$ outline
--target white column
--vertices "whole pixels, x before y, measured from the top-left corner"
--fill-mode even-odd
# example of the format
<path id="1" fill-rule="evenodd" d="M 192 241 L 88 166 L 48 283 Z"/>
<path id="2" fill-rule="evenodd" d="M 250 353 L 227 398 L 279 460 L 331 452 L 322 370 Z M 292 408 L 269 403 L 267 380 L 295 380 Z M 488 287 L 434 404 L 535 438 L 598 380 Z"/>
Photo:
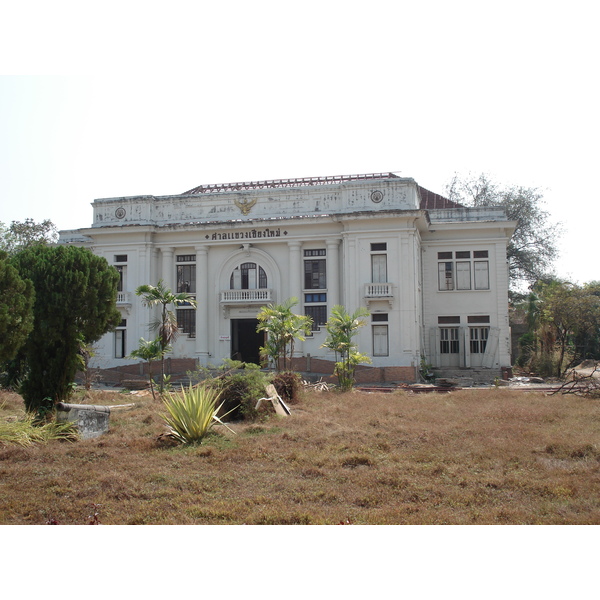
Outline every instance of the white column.
<path id="1" fill-rule="evenodd" d="M 289 257 L 289 271 L 288 275 L 289 279 L 288 288 L 288 297 L 296 297 L 302 304 L 303 274 L 301 269 L 302 265 L 302 261 L 301 252 L 302 242 L 296 241 L 288 241 Z M 277 300 L 278 304 L 287 298 L 278 298 Z"/>
<path id="2" fill-rule="evenodd" d="M 327 275 L 328 303 L 329 309 L 335 305 L 340 304 L 340 290 L 339 245 L 340 239 L 326 239 L 327 253 Z"/>
<path id="3" fill-rule="evenodd" d="M 209 360 L 209 288 L 214 291 L 213 286 L 209 286 L 208 273 L 208 258 L 209 246 L 201 245 L 203 246 L 196 246 L 196 293 L 197 305 L 196 314 L 196 352 L 200 364 L 204 366 L 208 366 Z"/>
<path id="4" fill-rule="evenodd" d="M 167 248 L 162 248 L 162 271 L 161 278 L 163 281 L 165 286 L 175 292 L 176 292 L 175 286 L 174 267 L 174 262 L 173 257 L 175 248 L 169 247 Z"/>

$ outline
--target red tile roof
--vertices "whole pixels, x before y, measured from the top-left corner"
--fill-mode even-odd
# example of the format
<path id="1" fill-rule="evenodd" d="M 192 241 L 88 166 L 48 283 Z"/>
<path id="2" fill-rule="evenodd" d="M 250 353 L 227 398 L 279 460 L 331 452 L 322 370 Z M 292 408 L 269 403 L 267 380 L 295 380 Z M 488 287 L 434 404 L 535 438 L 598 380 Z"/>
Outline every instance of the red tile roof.
<path id="1" fill-rule="evenodd" d="M 420 208 L 425 210 L 440 209 L 444 209 L 463 208 L 464 206 L 440 195 L 430 191 L 418 185 L 418 189 L 421 200 L 420 201 Z"/>

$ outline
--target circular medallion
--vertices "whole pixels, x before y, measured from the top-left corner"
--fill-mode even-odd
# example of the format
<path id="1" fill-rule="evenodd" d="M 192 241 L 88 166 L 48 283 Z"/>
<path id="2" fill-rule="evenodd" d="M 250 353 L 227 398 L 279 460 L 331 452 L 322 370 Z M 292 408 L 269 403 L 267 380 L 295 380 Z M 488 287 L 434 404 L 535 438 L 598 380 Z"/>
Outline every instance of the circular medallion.
<path id="1" fill-rule="evenodd" d="M 383 199 L 383 192 L 382 192 L 378 190 L 372 192 L 370 197 L 371 197 L 372 202 L 377 203 L 381 202 Z"/>
<path id="2" fill-rule="evenodd" d="M 119 219 L 120 219 L 124 218 L 126 214 L 126 210 L 123 208 L 121 207 L 115 210 L 115 216 Z"/>

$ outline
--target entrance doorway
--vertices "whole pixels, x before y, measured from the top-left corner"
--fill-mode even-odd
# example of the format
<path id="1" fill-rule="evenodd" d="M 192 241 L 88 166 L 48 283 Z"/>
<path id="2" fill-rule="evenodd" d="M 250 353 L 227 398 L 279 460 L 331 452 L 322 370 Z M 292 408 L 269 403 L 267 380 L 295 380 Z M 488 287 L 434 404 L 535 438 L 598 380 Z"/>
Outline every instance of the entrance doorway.
<path id="1" fill-rule="evenodd" d="M 265 341 L 264 332 L 257 332 L 258 319 L 231 319 L 231 359 L 260 365 L 260 347 L 264 345 Z"/>

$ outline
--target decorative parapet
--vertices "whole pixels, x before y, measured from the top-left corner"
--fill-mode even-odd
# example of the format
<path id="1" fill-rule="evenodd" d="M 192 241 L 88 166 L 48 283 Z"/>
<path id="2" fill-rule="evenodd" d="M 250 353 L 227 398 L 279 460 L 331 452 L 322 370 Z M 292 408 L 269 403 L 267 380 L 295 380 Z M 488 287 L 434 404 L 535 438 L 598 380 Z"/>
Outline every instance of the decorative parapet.
<path id="1" fill-rule="evenodd" d="M 393 291 L 393 284 L 388 282 L 384 283 L 369 283 L 365 284 L 364 296 L 368 307 L 371 302 L 381 300 L 387 300 L 391 308 L 394 296 Z"/>
<path id="2" fill-rule="evenodd" d="M 272 302 L 273 298 L 273 291 L 270 289 L 255 289 L 251 290 L 224 290 L 220 292 L 220 300 L 221 304 L 233 304 L 256 303 L 261 303 Z"/>
<path id="3" fill-rule="evenodd" d="M 125 292 L 119 291 L 121 292 L 117 292 L 117 300 L 116 298 L 117 305 L 131 305 L 131 301 L 130 292 Z"/>

